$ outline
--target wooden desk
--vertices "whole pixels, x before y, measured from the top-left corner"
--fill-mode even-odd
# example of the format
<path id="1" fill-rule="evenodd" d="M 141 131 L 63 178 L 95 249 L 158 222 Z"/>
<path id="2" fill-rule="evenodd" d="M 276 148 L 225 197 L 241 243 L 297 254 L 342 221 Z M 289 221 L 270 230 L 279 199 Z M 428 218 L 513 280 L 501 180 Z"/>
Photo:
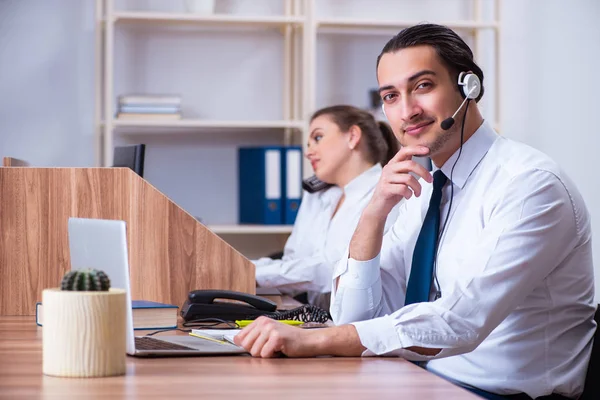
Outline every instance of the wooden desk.
<path id="1" fill-rule="evenodd" d="M 139 399 L 176 398 L 209 399 L 220 398 L 267 399 L 362 398 L 371 400 L 384 398 L 430 400 L 477 399 L 480 398 L 402 359 L 386 358 L 255 359 L 249 356 L 144 359 L 127 357 L 127 375 L 118 377 L 84 379 L 51 377 L 42 375 L 42 328 L 35 324 L 34 317 L 21 316 L 17 317 L 0 317 L 0 398 L 86 399 L 123 398 Z"/>

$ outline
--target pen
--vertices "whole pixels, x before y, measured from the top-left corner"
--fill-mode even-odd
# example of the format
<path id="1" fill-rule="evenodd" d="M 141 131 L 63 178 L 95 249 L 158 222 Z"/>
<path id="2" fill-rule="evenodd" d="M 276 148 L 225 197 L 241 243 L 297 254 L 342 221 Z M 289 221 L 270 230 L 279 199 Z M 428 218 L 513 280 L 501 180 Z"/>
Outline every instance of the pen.
<path id="1" fill-rule="evenodd" d="M 296 326 L 301 325 L 305 322 L 294 320 L 279 320 L 277 321 L 288 325 Z M 241 328 L 245 327 L 255 321 L 253 320 L 236 320 L 235 323 Z"/>
<path id="2" fill-rule="evenodd" d="M 229 342 L 225 340 L 220 340 L 206 336 L 191 332 L 189 334 L 190 336 L 194 336 L 199 338 L 215 342 L 222 344 L 229 344 Z"/>

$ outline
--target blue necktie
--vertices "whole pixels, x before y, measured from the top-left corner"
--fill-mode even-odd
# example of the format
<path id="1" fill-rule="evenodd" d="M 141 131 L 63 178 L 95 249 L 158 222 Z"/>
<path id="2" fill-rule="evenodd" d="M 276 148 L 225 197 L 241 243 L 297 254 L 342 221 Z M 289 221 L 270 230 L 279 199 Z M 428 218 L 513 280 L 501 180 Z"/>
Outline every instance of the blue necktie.
<path id="1" fill-rule="evenodd" d="M 406 294 L 405 305 L 416 303 L 429 301 L 429 295 L 431 287 L 435 254 L 437 248 L 437 244 L 440 222 L 440 207 L 442 195 L 442 189 L 447 180 L 447 178 L 440 169 L 433 174 L 433 190 L 428 209 L 420 232 L 416 243 L 412 261 L 411 271 L 407 286 Z"/>

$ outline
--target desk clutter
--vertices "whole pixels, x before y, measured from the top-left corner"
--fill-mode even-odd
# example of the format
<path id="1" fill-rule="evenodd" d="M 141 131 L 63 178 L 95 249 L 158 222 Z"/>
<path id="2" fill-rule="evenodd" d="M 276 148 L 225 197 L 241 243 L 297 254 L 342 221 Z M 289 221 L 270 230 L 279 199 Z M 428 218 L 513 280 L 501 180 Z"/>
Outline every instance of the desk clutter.
<path id="1" fill-rule="evenodd" d="M 277 310 L 277 304 L 269 299 L 250 294 L 226 290 L 196 290 L 190 292 L 181 310 L 181 315 L 184 321 L 184 326 L 191 327 L 195 324 L 204 325 L 214 323 L 226 323 L 235 324 L 235 321 L 244 320 L 253 320 L 262 315 L 276 320 L 287 320 L 300 321 L 306 323 L 325 323 L 331 319 L 327 311 L 313 305 L 303 305 L 290 310 Z"/>
<path id="2" fill-rule="evenodd" d="M 293 225 L 295 221 L 300 205 L 302 193 L 302 148 L 298 146 L 259 146 L 255 147 L 242 147 L 238 149 L 239 189 L 239 224 Z"/>
<path id="3" fill-rule="evenodd" d="M 264 316 L 278 320 L 283 323 L 301 328 L 310 328 L 325 327 L 330 315 L 327 312 L 311 305 L 304 305 L 291 310 L 278 310 L 275 302 L 255 295 L 233 291 L 219 290 L 196 290 L 190 292 L 181 310 L 181 315 L 184 320 L 183 328 L 157 330 L 149 333 L 142 337 L 135 337 L 135 352 L 131 355 L 157 357 L 162 356 L 189 355 L 247 354 L 246 350 L 234 343 L 234 336 L 238 334 L 241 329 L 249 325 L 258 317 Z M 188 334 L 187 336 L 177 335 L 157 335 L 170 330 L 177 330 Z"/>

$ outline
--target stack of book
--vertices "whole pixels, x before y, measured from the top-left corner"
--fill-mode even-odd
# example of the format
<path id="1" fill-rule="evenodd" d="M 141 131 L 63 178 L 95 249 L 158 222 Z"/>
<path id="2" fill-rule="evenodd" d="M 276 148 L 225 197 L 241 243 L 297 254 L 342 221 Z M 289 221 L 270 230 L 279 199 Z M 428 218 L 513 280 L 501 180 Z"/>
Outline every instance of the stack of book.
<path id="1" fill-rule="evenodd" d="M 117 119 L 124 120 L 174 120 L 181 119 L 181 97 L 176 95 L 153 95 L 148 94 L 144 95 L 123 95 L 118 97 Z"/>
<path id="2" fill-rule="evenodd" d="M 174 305 L 164 303 L 140 300 L 132 300 L 132 308 L 133 328 L 136 330 L 175 329 L 177 326 L 177 315 L 178 307 Z M 43 327 L 43 305 L 39 301 L 36 305 L 36 324 Z"/>

